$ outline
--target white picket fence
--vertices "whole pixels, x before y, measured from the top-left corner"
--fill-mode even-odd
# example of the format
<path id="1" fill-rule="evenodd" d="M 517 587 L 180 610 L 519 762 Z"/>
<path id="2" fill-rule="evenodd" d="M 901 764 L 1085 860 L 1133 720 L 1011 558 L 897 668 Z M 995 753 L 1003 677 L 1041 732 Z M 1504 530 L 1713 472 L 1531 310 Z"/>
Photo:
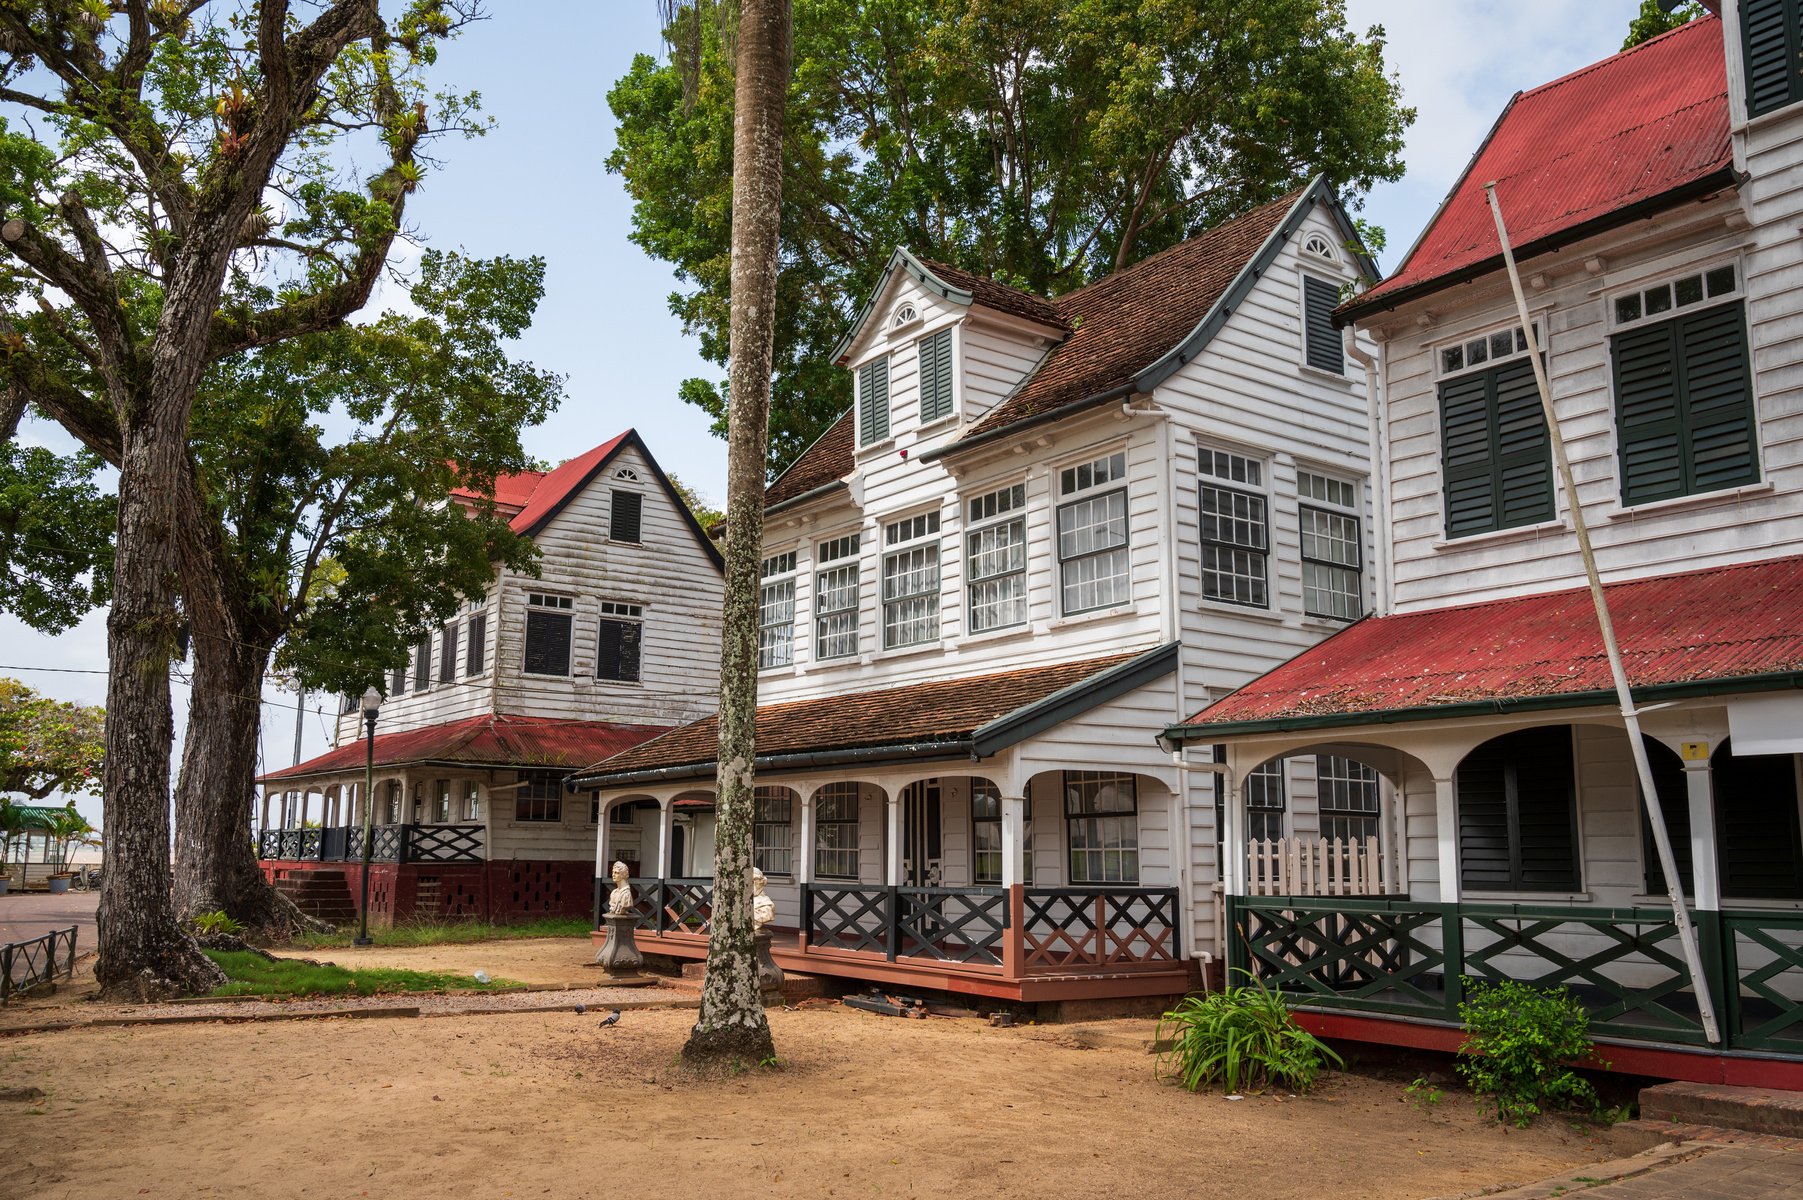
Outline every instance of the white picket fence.
<path id="1" fill-rule="evenodd" d="M 1313 839 L 1293 838 L 1248 842 L 1246 894 L 1253 896 L 1345 896 L 1378 895 L 1387 893 L 1384 864 L 1377 837 L 1371 836 L 1364 839 Z"/>

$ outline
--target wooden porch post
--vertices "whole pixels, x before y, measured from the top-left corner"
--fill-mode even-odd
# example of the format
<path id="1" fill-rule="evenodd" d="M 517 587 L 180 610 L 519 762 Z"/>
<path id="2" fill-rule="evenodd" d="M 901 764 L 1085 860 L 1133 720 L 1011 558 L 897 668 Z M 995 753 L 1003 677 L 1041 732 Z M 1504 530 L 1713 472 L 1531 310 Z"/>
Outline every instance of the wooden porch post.
<path id="1" fill-rule="evenodd" d="M 890 887 L 898 887 L 902 883 L 903 847 L 902 814 L 902 789 L 889 789 L 886 794 L 887 816 L 885 840 L 885 884 Z"/>
<path id="2" fill-rule="evenodd" d="M 1456 904 L 1460 899 L 1460 865 L 1457 838 L 1457 801 L 1453 778 L 1435 776 L 1435 806 L 1439 867 L 1439 903 Z"/>
<path id="3" fill-rule="evenodd" d="M 815 797 L 819 785 L 800 785 L 796 790 L 799 796 L 799 844 L 794 865 L 794 877 L 798 885 L 805 887 L 814 881 L 815 818 Z"/>
<path id="4" fill-rule="evenodd" d="M 1000 798 L 1001 822 L 1001 880 L 1007 895 L 1009 926 L 1003 939 L 1003 974 L 1007 979 L 1020 979 L 1024 970 L 1024 932 L 1025 920 L 1023 868 L 1026 849 L 1024 831 L 1027 802 L 1025 796 L 1004 796 Z"/>
<path id="5" fill-rule="evenodd" d="M 663 796 L 658 799 L 658 831 L 655 856 L 653 860 L 653 878 L 661 879 L 669 877 L 671 873 L 670 859 L 673 840 L 674 822 L 673 796 Z"/>
<path id="6" fill-rule="evenodd" d="M 1694 908 L 1699 911 L 1720 911 L 1722 904 L 1716 844 L 1711 762 L 1707 759 L 1699 761 L 1686 761 L 1684 767 L 1690 825 L 1690 841 L 1694 894 Z"/>

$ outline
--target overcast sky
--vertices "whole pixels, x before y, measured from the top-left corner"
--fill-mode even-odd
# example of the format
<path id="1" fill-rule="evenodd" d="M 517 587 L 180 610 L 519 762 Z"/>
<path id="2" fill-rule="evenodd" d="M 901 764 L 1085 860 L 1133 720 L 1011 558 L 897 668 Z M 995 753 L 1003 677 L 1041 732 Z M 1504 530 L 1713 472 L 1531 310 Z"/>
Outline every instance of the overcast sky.
<path id="1" fill-rule="evenodd" d="M 604 93 L 636 54 L 660 49 L 652 0 L 507 0 L 490 5 L 495 16 L 442 53 L 439 79 L 478 90 L 499 128 L 484 140 L 444 147 L 447 161 L 410 204 L 409 215 L 432 244 L 480 255 L 545 256 L 548 293 L 520 353 L 569 379 L 563 410 L 525 436 L 530 453 L 559 462 L 634 425 L 663 465 L 718 503 L 724 492 L 724 445 L 709 434 L 704 415 L 674 398 L 680 379 L 717 372 L 701 360 L 664 303 L 673 283 L 669 270 L 629 242 L 630 204 L 618 180 L 603 169 L 614 138 Z M 1408 137 L 1406 178 L 1375 190 L 1363 214 L 1388 230 L 1389 247 L 1379 260 L 1389 270 L 1412 242 L 1510 96 L 1616 51 L 1638 0 L 1346 0 L 1353 26 L 1385 25 L 1389 60 L 1419 116 Z M 95 614 L 61 638 L 40 637 L 9 617 L 0 617 L 0 672 L 58 697 L 99 704 L 105 699 L 105 614 Z M 271 693 L 265 712 L 263 762 L 287 766 L 293 759 L 295 698 Z M 303 756 L 326 748 L 331 708 L 326 698 L 310 697 L 303 723 Z M 41 423 L 22 432 L 50 444 L 66 443 Z M 178 731 L 185 717 L 186 688 L 176 685 Z M 100 801 L 89 798 L 80 805 L 98 824 Z"/>

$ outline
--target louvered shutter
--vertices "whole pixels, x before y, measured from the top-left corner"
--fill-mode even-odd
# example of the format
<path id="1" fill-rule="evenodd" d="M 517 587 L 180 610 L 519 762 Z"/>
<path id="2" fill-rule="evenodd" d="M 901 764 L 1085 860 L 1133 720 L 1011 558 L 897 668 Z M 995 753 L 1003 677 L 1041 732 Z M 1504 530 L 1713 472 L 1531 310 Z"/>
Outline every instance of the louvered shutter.
<path id="1" fill-rule="evenodd" d="M 1490 371 L 1461 377 L 1440 384 L 1440 399 L 1447 535 L 1452 537 L 1513 527 L 1551 519 L 1554 514 L 1549 442 L 1531 363 L 1524 359 Z"/>
<path id="2" fill-rule="evenodd" d="M 920 419 L 923 424 L 950 415 L 953 410 L 953 360 L 952 331 L 945 330 L 919 341 Z"/>
<path id="3" fill-rule="evenodd" d="M 605 618 L 600 621 L 596 677 L 613 681 L 636 682 L 640 677 L 640 647 L 641 625 L 637 622 Z"/>
<path id="4" fill-rule="evenodd" d="M 1496 510 L 1491 453 L 1488 375 L 1476 374 L 1445 382 L 1440 389 L 1442 437 L 1442 462 L 1446 500 L 1446 522 L 1448 537 L 1496 528 Z"/>
<path id="5" fill-rule="evenodd" d="M 485 670 L 486 632 L 487 613 L 476 613 L 469 618 L 468 645 L 466 664 L 466 674 L 470 676 L 481 675 Z"/>
<path id="6" fill-rule="evenodd" d="M 1489 373 L 1495 404 L 1495 437 L 1498 528 L 1509 528 L 1552 519 L 1555 513 L 1549 445 L 1544 414 L 1531 362 L 1522 359 Z"/>
<path id="7" fill-rule="evenodd" d="M 1741 20 L 1749 118 L 1774 110 L 1791 102 L 1797 94 L 1796 66 L 1798 59 L 1798 0 L 1741 0 Z"/>
<path id="8" fill-rule="evenodd" d="M 638 493 L 615 488 L 610 493 L 611 505 L 609 538 L 616 542 L 637 543 L 641 542 L 642 508 L 642 496 Z"/>
<path id="9" fill-rule="evenodd" d="M 1740 900 L 1803 899 L 1803 839 L 1799 836 L 1796 764 L 1794 755 L 1735 757 L 1727 746 L 1713 758 L 1712 776 L 1722 896 Z"/>
<path id="10" fill-rule="evenodd" d="M 1694 882 L 1688 790 L 1682 761 L 1668 749 L 1648 739 L 1646 744 L 1656 792 L 1670 841 L 1682 888 L 1686 894 L 1694 894 Z M 1639 808 L 1642 831 L 1645 892 L 1650 895 L 1664 895 L 1667 888 L 1646 810 L 1643 803 Z"/>
<path id="11" fill-rule="evenodd" d="M 528 611 L 526 621 L 524 671 L 533 674 L 567 676 L 570 672 L 571 618 L 568 614 Z"/>
<path id="12" fill-rule="evenodd" d="M 404 695 L 406 690 L 406 667 L 402 666 L 393 669 L 390 674 L 389 698 L 395 698 Z"/>
<path id="13" fill-rule="evenodd" d="M 448 622 L 443 627 L 441 640 L 440 661 L 440 672 L 441 682 L 448 683 L 455 680 L 458 655 L 458 625 L 454 622 Z"/>
<path id="14" fill-rule="evenodd" d="M 431 641 L 429 637 L 415 647 L 413 662 L 413 684 L 416 691 L 429 688 L 431 681 L 430 669 L 431 665 Z"/>
<path id="15" fill-rule="evenodd" d="M 1674 321 L 1617 333 L 1612 344 L 1617 405 L 1618 451 L 1623 503 L 1634 504 L 1682 494 L 1684 488 Z"/>
<path id="16" fill-rule="evenodd" d="M 860 369 L 858 390 L 860 437 L 860 445 L 869 445 L 887 438 L 889 429 L 888 376 L 887 358 L 879 358 Z"/>
<path id="17" fill-rule="evenodd" d="M 1733 303 L 1697 313 L 1679 320 L 1677 334 L 1682 369 L 1684 434 L 1688 448 L 1687 485 L 1690 492 L 1705 492 L 1756 482 L 1759 474 L 1754 439 L 1754 416 L 1743 303 Z"/>
<path id="18" fill-rule="evenodd" d="M 1456 783 L 1461 884 L 1465 889 L 1502 891 L 1511 889 L 1513 877 L 1509 832 L 1505 767 L 1501 751 L 1493 744 L 1477 749 L 1458 765 Z"/>
<path id="19" fill-rule="evenodd" d="M 1530 729 L 1496 739 L 1473 752 L 1457 767 L 1456 784 L 1462 886 L 1469 889 L 1523 892 L 1570 892 L 1579 887 L 1573 761 L 1568 728 Z"/>
<path id="20" fill-rule="evenodd" d="M 1332 313 L 1338 300 L 1338 289 L 1334 284 L 1311 276 L 1303 276 L 1305 318 L 1304 323 L 1305 357 L 1309 366 L 1336 374 L 1344 374 L 1344 355 L 1342 341 L 1333 324 Z"/>

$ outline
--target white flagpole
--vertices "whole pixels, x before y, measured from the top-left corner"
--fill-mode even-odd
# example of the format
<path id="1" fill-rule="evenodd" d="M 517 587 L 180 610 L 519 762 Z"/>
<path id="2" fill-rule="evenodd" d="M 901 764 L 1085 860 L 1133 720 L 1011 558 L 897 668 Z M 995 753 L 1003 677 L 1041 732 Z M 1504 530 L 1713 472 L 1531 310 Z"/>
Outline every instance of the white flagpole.
<path id="1" fill-rule="evenodd" d="M 1485 186 L 1541 400 L 1549 439 L 1582 557 L 1623 718 L 1639 778 L 1641 792 L 1673 910 L 1674 920 L 1689 970 L 1705 1035 L 1710 1043 L 1719 1044 L 1721 1040 L 1713 1000 L 1703 972 L 1695 931 L 1690 919 L 1638 719 L 1603 588 L 1552 399 L 1537 334 L 1529 312 L 1494 183 Z"/>

